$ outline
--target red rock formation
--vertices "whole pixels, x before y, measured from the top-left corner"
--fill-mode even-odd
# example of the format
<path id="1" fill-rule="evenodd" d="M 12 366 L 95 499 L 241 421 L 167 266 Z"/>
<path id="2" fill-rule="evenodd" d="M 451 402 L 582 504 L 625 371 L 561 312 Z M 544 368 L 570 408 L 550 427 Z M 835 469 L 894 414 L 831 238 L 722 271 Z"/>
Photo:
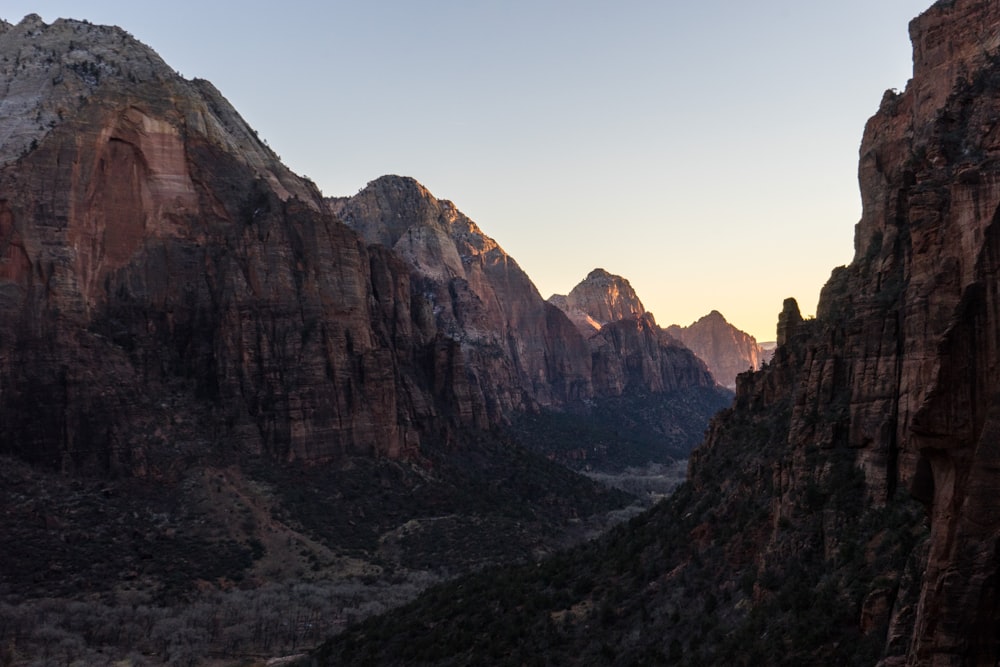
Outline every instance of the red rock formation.
<path id="1" fill-rule="evenodd" d="M 436 200 L 412 179 L 382 178 L 354 198 L 334 203 L 335 215 L 313 184 L 289 172 L 210 83 L 183 80 L 150 50 L 120 30 L 60 19 L 50 26 L 33 16 L 0 30 L 0 82 L 5 93 L 0 121 L 0 451 L 66 469 L 85 467 L 135 474 L 167 474 L 200 457 L 262 452 L 280 459 L 323 460 L 353 453 L 417 457 L 422 439 L 448 440 L 456 425 L 484 428 L 502 423 L 515 411 L 554 405 L 620 390 L 626 369 L 607 374 L 616 380 L 594 387 L 591 349 L 562 312 L 544 302 L 517 264 L 450 203 Z M 663 373 L 638 374 L 650 391 L 699 375 L 699 369 L 664 367 L 659 356 L 650 362 Z"/>
<path id="2" fill-rule="evenodd" d="M 600 268 L 595 269 L 567 295 L 553 295 L 548 299 L 568 316 L 587 338 L 607 323 L 625 319 L 637 319 L 646 314 L 646 310 L 628 281 L 624 278 L 610 273 Z"/>
<path id="3" fill-rule="evenodd" d="M 628 280 L 599 268 L 594 270 L 567 295 L 553 295 L 547 301 L 564 312 L 588 341 L 593 352 L 595 389 L 603 395 L 619 395 L 629 387 L 653 392 L 672 391 L 689 386 L 711 387 L 714 383 L 703 361 L 656 325 L 653 314 L 646 311 Z"/>
<path id="4" fill-rule="evenodd" d="M 450 377 L 458 363 L 434 353 L 436 330 L 414 312 L 408 268 L 384 251 L 368 250 L 355 234 L 326 212 L 316 188 L 288 171 L 209 83 L 182 80 L 153 53 L 120 30 L 64 20 L 47 27 L 35 16 L 0 34 L 6 107 L 16 112 L 0 121 L 0 349 L 0 439 L 4 451 L 65 468 L 85 465 L 141 474 L 165 472 L 190 458 L 223 451 L 267 452 L 280 458 L 322 459 L 350 451 L 398 455 L 417 446 L 421 429 L 442 416 L 434 403 L 465 392 L 464 379 Z"/>
<path id="5" fill-rule="evenodd" d="M 374 181 L 354 197 L 327 200 L 329 208 L 371 244 L 389 248 L 410 266 L 422 299 L 426 300 L 438 331 L 459 344 L 485 411 L 486 423 L 497 423 L 513 410 L 561 404 L 593 395 L 589 355 L 584 341 L 560 313 L 542 300 L 533 283 L 510 256 L 449 201 L 437 199 L 413 178 L 385 176 Z"/>
<path id="6" fill-rule="evenodd" d="M 764 352 L 753 337 L 728 323 L 722 314 L 715 310 L 685 328 L 674 324 L 667 328 L 666 332 L 681 342 L 703 360 L 719 383 L 731 389 L 736 388 L 736 376 L 748 370 L 758 370 L 764 359 Z"/>
<path id="7" fill-rule="evenodd" d="M 822 293 L 816 319 L 804 321 L 794 300 L 787 300 L 779 317 L 778 346 L 767 368 L 738 376 L 735 406 L 714 419 L 704 443 L 692 453 L 688 484 L 664 504 L 570 562 L 593 578 L 596 571 L 615 583 L 605 595 L 592 590 L 556 603 L 543 618 L 584 605 L 609 611 L 558 628 L 566 664 L 591 664 L 610 654 L 624 664 L 654 659 L 687 664 L 858 664 L 944 666 L 1000 664 L 1000 4 L 994 0 L 940 0 L 909 25 L 914 48 L 914 76 L 903 93 L 888 91 L 865 130 L 860 152 L 859 177 L 863 206 L 852 264 L 834 270 Z M 527 647 L 548 638 L 552 626 L 527 621 L 517 643 Z M 533 592 L 553 593 L 550 580 L 524 586 Z M 424 617 L 410 627 L 429 628 L 436 624 Z"/>
<path id="8" fill-rule="evenodd" d="M 593 329 L 576 330 L 560 309 L 542 300 L 532 282 L 509 255 L 448 201 L 437 199 L 413 179 L 387 175 L 374 181 L 354 197 L 326 200 L 330 209 L 372 244 L 390 248 L 411 266 L 422 293 L 432 303 L 436 326 L 449 337 L 460 341 L 470 366 L 481 380 L 474 382 L 486 405 L 495 406 L 489 417 L 494 423 L 515 409 L 559 406 L 571 401 L 602 396 L 618 396 L 627 391 L 663 392 L 693 387 L 711 387 L 713 381 L 699 360 L 660 332 L 626 280 L 597 268 L 567 298 L 574 305 L 569 315 L 585 307 L 616 325 L 595 335 Z"/>

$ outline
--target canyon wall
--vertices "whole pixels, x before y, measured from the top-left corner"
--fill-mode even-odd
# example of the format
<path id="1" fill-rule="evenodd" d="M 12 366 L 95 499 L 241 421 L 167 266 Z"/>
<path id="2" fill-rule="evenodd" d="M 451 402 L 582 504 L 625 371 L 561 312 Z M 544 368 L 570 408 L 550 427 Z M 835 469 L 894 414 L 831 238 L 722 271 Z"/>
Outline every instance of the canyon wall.
<path id="1" fill-rule="evenodd" d="M 823 290 L 815 321 L 801 321 L 796 309 L 786 307 L 779 328 L 779 346 L 772 368 L 748 378 L 737 389 L 737 410 L 790 404 L 786 454 L 776 467 L 774 482 L 781 491 L 772 509 L 776 521 L 801 516 L 801 499 L 829 477 L 829 468 L 816 465 L 817 450 L 825 461 L 843 451 L 864 477 L 856 502 L 863 512 L 890 511 L 911 496 L 925 505 L 930 535 L 913 554 L 921 574 L 914 581 L 894 572 L 880 602 L 887 610 L 886 664 L 993 665 L 1000 657 L 1000 599 L 997 588 L 1000 529 L 997 425 L 1000 335 L 997 264 L 1000 247 L 1000 4 L 976 0 L 937 3 L 909 25 L 914 48 L 914 76 L 903 92 L 888 91 L 866 127 L 860 151 L 859 177 L 864 211 L 856 229 L 855 258 L 849 266 L 836 269 Z M 837 529 L 834 511 L 820 539 L 830 553 L 847 530 Z M 776 536 L 764 546 L 762 560 L 780 557 Z M 707 441 L 700 458 L 710 457 L 725 439 L 721 436 Z"/>
<path id="2" fill-rule="evenodd" d="M 170 475 L 199 458 L 265 454 L 280 460 L 323 461 L 353 454 L 419 459 L 422 441 L 451 441 L 457 427 L 483 429 L 507 423 L 511 415 L 637 388 L 653 391 L 711 384 L 711 377 L 691 358 L 664 355 L 644 337 L 627 350 L 628 336 L 611 341 L 596 373 L 591 349 L 563 312 L 544 302 L 518 264 L 449 202 L 437 200 L 413 179 L 382 177 L 352 199 L 326 200 L 312 183 L 290 172 L 209 82 L 183 79 L 150 50 L 122 30 L 64 19 L 49 25 L 33 14 L 16 25 L 0 25 L 0 309 L 0 452 L 65 470 L 83 468 L 137 475 Z"/>

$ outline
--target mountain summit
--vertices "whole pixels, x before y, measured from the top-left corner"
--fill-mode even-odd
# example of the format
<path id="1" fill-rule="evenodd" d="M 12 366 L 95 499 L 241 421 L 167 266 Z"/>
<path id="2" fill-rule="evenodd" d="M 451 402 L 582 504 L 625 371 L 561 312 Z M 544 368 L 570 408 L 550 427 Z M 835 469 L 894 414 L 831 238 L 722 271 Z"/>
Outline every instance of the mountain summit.
<path id="1" fill-rule="evenodd" d="M 647 312 L 627 279 L 608 272 L 600 268 L 596 268 L 588 274 L 586 278 L 574 287 L 568 295 L 553 295 L 547 300 L 565 312 L 586 337 L 608 323 L 628 319 L 642 318 Z"/>
<path id="2" fill-rule="evenodd" d="M 714 309 L 709 313 L 687 327 L 672 325 L 666 329 L 668 334 L 678 339 L 704 361 L 718 382 L 731 389 L 735 389 L 737 375 L 746 371 L 759 369 L 764 359 L 764 352 L 754 337 L 738 329 L 727 321 L 723 315 Z"/>

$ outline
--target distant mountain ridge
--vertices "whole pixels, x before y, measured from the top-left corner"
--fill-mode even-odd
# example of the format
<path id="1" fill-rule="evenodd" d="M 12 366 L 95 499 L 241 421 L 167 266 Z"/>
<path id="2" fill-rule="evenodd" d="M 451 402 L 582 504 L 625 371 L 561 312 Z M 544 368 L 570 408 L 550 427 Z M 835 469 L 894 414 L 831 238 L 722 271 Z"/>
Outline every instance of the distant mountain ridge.
<path id="1" fill-rule="evenodd" d="M 562 310 L 577 326 L 585 336 L 589 336 L 606 324 L 625 319 L 638 319 L 647 312 L 628 280 L 598 267 L 592 271 L 566 295 L 551 295 L 548 301 Z"/>
<path id="2" fill-rule="evenodd" d="M 400 656 L 425 656 L 435 664 L 477 664 L 497 655 L 516 665 L 542 653 L 551 664 L 838 665 L 989 667 L 1000 659 L 1000 311 L 1000 2 L 980 0 L 938 0 L 909 24 L 914 71 L 904 91 L 886 91 L 863 133 L 857 174 L 863 203 L 851 264 L 834 269 L 821 294 L 815 318 L 803 318 L 796 300 L 787 298 L 779 315 L 775 355 L 761 371 L 739 375 L 735 404 L 714 418 L 705 441 L 691 454 L 688 481 L 667 501 L 602 538 L 537 565 L 463 580 L 384 618 L 353 628 L 315 654 L 318 664 L 389 664 Z M 481 600 L 496 601 L 485 612 Z"/>
<path id="3" fill-rule="evenodd" d="M 746 371 L 759 369 L 766 358 L 766 353 L 753 336 L 738 329 L 729 323 L 721 313 L 714 310 L 686 327 L 672 325 L 666 328 L 667 333 L 679 340 L 705 362 L 715 378 L 721 384 L 731 389 L 736 388 L 736 376 Z"/>
<path id="4" fill-rule="evenodd" d="M 657 327 L 652 313 L 648 312 L 627 279 L 597 267 L 566 295 L 553 295 L 547 300 L 564 312 L 585 337 L 589 337 L 609 323 L 621 320 L 642 320 L 692 351 L 707 367 L 719 384 L 733 390 L 736 386 L 736 376 L 745 371 L 758 369 L 764 361 L 766 354 L 753 337 L 728 323 L 722 314 L 715 310 L 687 327 L 672 325 L 663 330 Z"/>

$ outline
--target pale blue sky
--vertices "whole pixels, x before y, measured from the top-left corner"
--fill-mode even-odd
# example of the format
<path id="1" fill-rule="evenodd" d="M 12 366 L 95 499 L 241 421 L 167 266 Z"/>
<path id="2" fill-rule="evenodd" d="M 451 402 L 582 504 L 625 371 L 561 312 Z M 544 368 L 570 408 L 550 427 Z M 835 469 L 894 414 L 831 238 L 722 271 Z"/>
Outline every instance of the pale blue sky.
<path id="1" fill-rule="evenodd" d="M 772 340 L 783 298 L 794 295 L 806 315 L 814 312 L 818 293 L 831 269 L 852 259 L 854 225 L 861 214 L 855 169 L 863 127 L 887 88 L 903 88 L 912 70 L 907 22 L 933 3 L 929 0 L 803 0 L 595 1 L 350 0 L 223 3 L 183 0 L 162 3 L 110 0 L 4 0 L 0 16 L 14 23 L 33 11 L 49 22 L 62 16 L 121 26 L 154 49 L 182 75 L 210 79 L 294 170 L 313 179 L 327 195 L 350 195 L 386 172 L 413 176 L 440 198 L 451 199 L 519 262 L 544 295 L 567 292 L 595 266 L 626 276 L 661 325 L 688 324 L 714 308 L 761 340 Z"/>

